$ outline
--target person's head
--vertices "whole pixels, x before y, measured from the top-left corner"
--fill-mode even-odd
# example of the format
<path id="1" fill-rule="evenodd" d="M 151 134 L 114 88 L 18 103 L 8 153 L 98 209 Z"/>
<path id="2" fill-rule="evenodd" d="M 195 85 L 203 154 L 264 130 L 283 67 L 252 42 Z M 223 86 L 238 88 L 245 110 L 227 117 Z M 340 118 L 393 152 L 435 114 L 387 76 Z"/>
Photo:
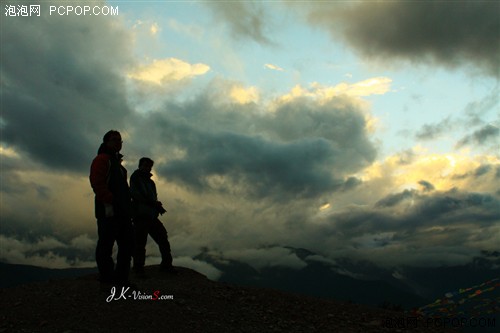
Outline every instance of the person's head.
<path id="1" fill-rule="evenodd" d="M 142 157 L 139 161 L 139 169 L 146 172 L 151 172 L 154 162 L 153 160 L 147 157 Z"/>
<path id="2" fill-rule="evenodd" d="M 115 130 L 110 130 L 105 134 L 103 138 L 103 142 L 108 149 L 116 153 L 120 151 L 122 147 L 122 141 L 123 143 L 121 136 L 119 132 Z"/>

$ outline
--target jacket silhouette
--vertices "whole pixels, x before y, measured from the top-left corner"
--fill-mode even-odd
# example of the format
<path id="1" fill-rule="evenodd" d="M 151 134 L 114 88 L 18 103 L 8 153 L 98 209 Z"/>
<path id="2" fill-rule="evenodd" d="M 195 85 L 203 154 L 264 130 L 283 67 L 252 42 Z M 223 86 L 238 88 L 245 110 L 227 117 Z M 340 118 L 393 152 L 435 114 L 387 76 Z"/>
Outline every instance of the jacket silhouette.
<path id="1" fill-rule="evenodd" d="M 122 146 L 121 136 L 119 132 L 111 130 L 106 134 L 96 156 L 91 164 L 89 180 L 95 195 L 95 215 L 97 219 L 98 239 L 96 250 L 96 261 L 100 276 L 101 283 L 110 283 L 120 285 L 129 285 L 129 272 L 134 243 L 133 229 L 130 212 L 131 206 L 130 192 L 127 180 L 127 171 L 121 164 L 122 155 L 118 153 Z M 118 246 L 116 267 L 112 255 L 115 241 Z"/>
<path id="2" fill-rule="evenodd" d="M 130 182 L 130 191 L 132 198 L 133 221 L 135 234 L 135 247 L 133 259 L 133 263 L 134 271 L 140 275 L 144 274 L 144 270 L 147 240 L 148 234 L 157 243 L 162 257 L 162 261 L 160 266 L 162 270 L 174 273 L 176 272 L 172 265 L 172 260 L 170 244 L 168 238 L 168 234 L 163 224 L 157 217 L 166 212 L 161 203 L 158 199 L 156 186 L 152 178 L 151 170 L 154 163 L 150 158 L 141 158 L 139 162 L 139 168 L 131 175 Z"/>

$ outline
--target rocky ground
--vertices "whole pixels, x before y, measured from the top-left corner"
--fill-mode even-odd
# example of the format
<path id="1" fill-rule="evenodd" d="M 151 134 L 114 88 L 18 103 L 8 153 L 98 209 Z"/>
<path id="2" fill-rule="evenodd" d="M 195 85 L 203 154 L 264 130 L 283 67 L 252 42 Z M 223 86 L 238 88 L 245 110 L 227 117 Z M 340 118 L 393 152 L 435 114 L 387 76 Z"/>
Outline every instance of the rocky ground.
<path id="1" fill-rule="evenodd" d="M 111 286 L 101 287 L 95 275 L 23 285 L 12 288 L 0 289 L 0 332 L 62 332 L 66 333 L 87 332 L 234 332 L 260 333 L 265 332 L 335 332 L 343 333 L 416 332 L 448 332 L 438 325 L 429 325 L 426 320 L 409 317 L 401 313 L 365 306 L 322 299 L 259 288 L 249 288 L 210 281 L 204 276 L 190 269 L 179 267 L 176 275 L 159 272 L 158 266 L 146 267 L 147 279 L 132 278 L 139 291 L 127 290 L 122 296 L 122 290 L 116 290 L 113 298 Z"/>

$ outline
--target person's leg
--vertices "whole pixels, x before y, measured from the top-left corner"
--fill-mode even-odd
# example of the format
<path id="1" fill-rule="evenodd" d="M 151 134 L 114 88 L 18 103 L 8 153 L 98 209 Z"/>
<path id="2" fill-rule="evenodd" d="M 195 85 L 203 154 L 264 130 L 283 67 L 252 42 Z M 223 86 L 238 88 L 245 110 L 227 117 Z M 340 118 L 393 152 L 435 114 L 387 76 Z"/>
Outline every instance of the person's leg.
<path id="1" fill-rule="evenodd" d="M 107 218 L 97 219 L 98 235 L 98 240 L 95 254 L 97 266 L 100 274 L 100 282 L 107 282 L 111 283 L 113 281 L 114 269 L 114 262 L 112 257 L 112 253 L 113 247 L 115 240 L 113 229 L 113 224 L 111 219 Z"/>
<path id="2" fill-rule="evenodd" d="M 135 271 L 139 272 L 143 272 L 144 267 L 145 263 L 146 248 L 148 233 L 148 225 L 146 220 L 140 219 L 134 219 L 134 233 L 135 243 L 133 259 L 133 266 Z"/>
<path id="3" fill-rule="evenodd" d="M 116 241 L 118 246 L 117 261 L 115 272 L 116 282 L 119 283 L 128 284 L 129 282 L 128 277 L 129 279 L 130 264 L 133 252 L 134 244 L 134 236 L 133 227 L 130 219 L 116 219 Z"/>
<path id="4" fill-rule="evenodd" d="M 150 221 L 149 228 L 149 234 L 152 238 L 158 245 L 162 258 L 161 266 L 165 268 L 172 268 L 172 259 L 170 243 L 169 243 L 167 231 L 159 219 L 155 219 Z"/>

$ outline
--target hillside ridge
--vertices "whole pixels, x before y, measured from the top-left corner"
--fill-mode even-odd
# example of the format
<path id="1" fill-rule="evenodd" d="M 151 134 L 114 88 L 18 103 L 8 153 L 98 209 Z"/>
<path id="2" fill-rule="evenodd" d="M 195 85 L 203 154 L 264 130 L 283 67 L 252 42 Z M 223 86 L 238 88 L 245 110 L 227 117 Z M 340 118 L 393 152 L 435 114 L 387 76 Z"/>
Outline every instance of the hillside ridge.
<path id="1" fill-rule="evenodd" d="M 137 332 L 146 330 L 156 332 L 278 332 L 327 332 L 366 333 L 403 331 L 394 324 L 405 315 L 401 313 L 357 304 L 346 303 L 262 288 L 237 286 L 226 283 L 211 281 L 201 274 L 191 269 L 179 267 L 176 275 L 160 272 L 159 266 L 147 266 L 146 271 L 148 278 L 140 279 L 132 275 L 132 279 L 138 290 L 104 287 L 97 281 L 97 273 L 73 278 L 66 278 L 21 285 L 16 287 L 0 289 L 0 332 L 107 332 L 112 331 Z M 403 328 L 405 332 L 447 332 L 441 327 L 429 327 L 422 324 Z"/>

